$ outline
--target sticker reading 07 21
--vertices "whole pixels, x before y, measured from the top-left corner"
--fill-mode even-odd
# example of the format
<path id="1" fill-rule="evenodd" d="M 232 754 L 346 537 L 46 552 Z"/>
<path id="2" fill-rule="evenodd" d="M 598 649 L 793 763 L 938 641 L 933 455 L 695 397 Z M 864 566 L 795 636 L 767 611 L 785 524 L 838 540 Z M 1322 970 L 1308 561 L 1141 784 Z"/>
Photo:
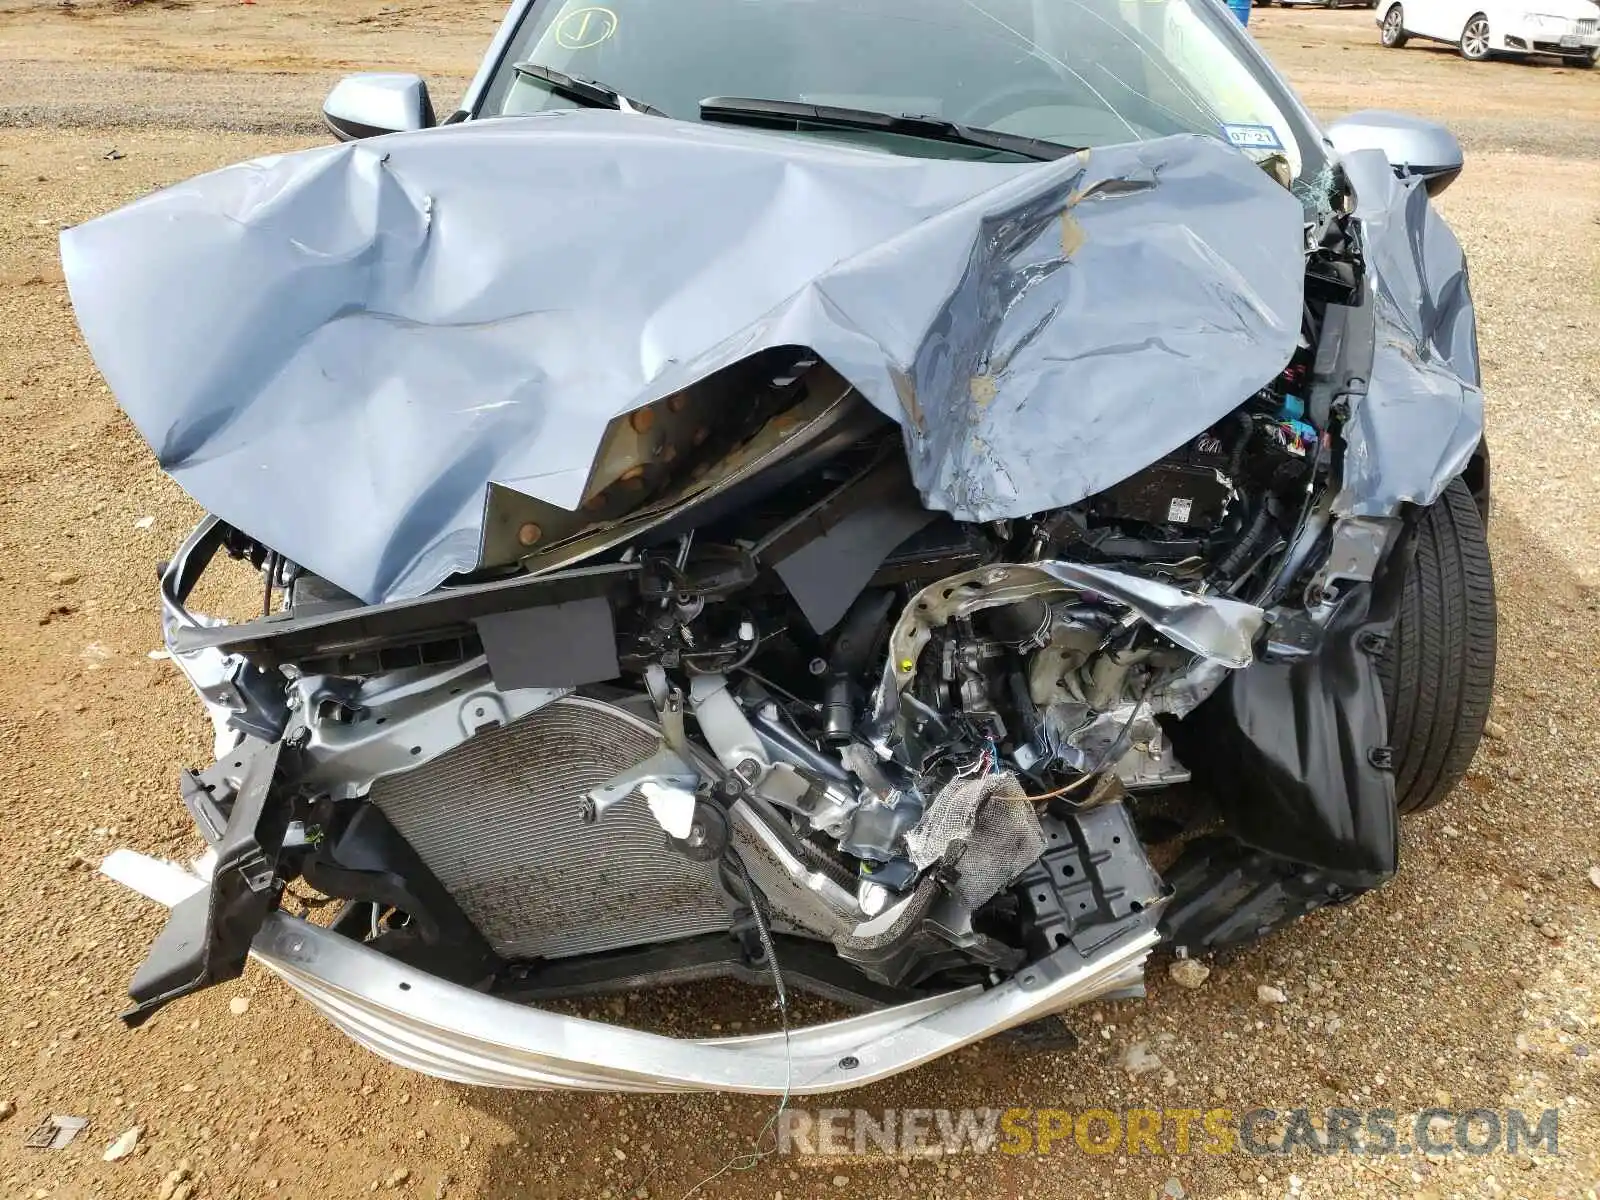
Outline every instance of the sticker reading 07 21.
<path id="1" fill-rule="evenodd" d="M 1255 150 L 1283 150 L 1283 144 L 1275 129 L 1268 125 L 1234 124 L 1225 124 L 1221 128 L 1229 143 L 1242 149 Z"/>

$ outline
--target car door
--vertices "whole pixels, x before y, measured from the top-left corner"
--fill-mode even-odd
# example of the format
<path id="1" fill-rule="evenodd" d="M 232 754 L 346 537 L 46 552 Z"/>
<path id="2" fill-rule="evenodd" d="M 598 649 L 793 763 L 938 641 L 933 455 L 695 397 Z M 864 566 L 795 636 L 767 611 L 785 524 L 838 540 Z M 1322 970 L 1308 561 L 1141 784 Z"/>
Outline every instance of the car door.
<path id="1" fill-rule="evenodd" d="M 1407 31 L 1424 36 L 1453 40 L 1459 31 L 1459 25 L 1451 27 L 1451 16 L 1462 0 L 1402 0 L 1405 18 L 1404 25 Z"/>
<path id="2" fill-rule="evenodd" d="M 1491 28 L 1498 27 L 1492 11 L 1495 7 L 1493 0 L 1447 0 L 1442 17 L 1447 23 L 1439 35 L 1451 41 L 1459 41 L 1467 21 L 1475 12 L 1491 11 Z"/>

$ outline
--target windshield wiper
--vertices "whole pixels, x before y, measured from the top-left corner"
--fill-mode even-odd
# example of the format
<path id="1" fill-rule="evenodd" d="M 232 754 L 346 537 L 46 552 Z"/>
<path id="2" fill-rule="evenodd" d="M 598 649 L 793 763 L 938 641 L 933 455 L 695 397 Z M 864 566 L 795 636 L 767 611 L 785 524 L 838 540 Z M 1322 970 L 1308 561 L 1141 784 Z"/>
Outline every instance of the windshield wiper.
<path id="1" fill-rule="evenodd" d="M 662 110 L 628 97 L 607 85 L 581 77 L 572 76 L 542 65 L 530 62 L 513 63 L 513 70 L 520 76 L 534 79 L 543 83 L 555 94 L 574 101 L 583 106 L 636 112 L 659 116 L 668 116 Z"/>
<path id="2" fill-rule="evenodd" d="M 801 130 L 808 126 L 880 132 L 996 150 L 1042 161 L 1054 160 L 1079 152 L 1082 148 L 926 116 L 892 114 L 871 110 L 778 100 L 725 97 L 711 97 L 700 104 L 700 120 L 772 129 Z"/>

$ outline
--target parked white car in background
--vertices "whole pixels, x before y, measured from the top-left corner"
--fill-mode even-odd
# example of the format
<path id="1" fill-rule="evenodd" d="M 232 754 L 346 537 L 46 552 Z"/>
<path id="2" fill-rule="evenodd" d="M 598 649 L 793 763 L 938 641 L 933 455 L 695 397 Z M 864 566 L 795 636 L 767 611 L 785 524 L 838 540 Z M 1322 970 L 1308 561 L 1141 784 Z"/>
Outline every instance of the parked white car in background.
<path id="1" fill-rule="evenodd" d="M 1381 0 L 1376 14 L 1382 45 L 1399 48 L 1412 36 L 1456 44 L 1464 58 L 1478 62 L 1498 54 L 1546 54 L 1559 56 L 1573 66 L 1592 67 L 1600 53 L 1600 6 L 1589 0 Z"/>

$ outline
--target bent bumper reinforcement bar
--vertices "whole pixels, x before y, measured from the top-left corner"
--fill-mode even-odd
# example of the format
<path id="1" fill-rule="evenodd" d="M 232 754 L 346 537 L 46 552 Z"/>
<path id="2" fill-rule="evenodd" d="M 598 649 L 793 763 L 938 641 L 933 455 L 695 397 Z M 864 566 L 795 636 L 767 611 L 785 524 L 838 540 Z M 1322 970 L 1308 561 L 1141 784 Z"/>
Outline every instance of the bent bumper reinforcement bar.
<path id="1" fill-rule="evenodd" d="M 678 1039 L 539 1010 L 463 988 L 404 965 L 341 935 L 280 912 L 269 916 L 251 948 L 252 957 L 303 995 L 350 1037 L 398 1065 L 461 1083 L 520 1089 L 566 1088 L 617 1091 L 719 1091 L 806 1095 L 856 1087 L 899 1073 L 997 1033 L 1083 1002 L 1139 985 L 1146 956 L 1158 940 L 1153 909 L 1128 919 L 1126 930 L 1085 958 L 1069 945 L 989 990 L 975 986 L 836 1021 L 789 1031 L 715 1039 Z M 120 849 L 107 857 L 100 870 L 109 877 L 169 907 L 206 885 L 204 880 L 179 865 Z"/>

